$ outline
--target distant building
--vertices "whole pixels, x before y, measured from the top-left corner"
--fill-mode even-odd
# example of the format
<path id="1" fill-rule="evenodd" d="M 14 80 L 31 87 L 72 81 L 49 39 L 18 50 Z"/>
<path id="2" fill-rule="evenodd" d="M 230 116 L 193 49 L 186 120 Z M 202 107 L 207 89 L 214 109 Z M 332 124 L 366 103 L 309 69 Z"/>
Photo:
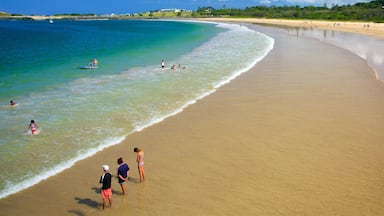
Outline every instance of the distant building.
<path id="1" fill-rule="evenodd" d="M 182 12 L 193 12 L 191 10 L 181 9 L 173 8 L 175 9 L 160 9 L 159 12 L 173 12 L 177 13 Z"/>

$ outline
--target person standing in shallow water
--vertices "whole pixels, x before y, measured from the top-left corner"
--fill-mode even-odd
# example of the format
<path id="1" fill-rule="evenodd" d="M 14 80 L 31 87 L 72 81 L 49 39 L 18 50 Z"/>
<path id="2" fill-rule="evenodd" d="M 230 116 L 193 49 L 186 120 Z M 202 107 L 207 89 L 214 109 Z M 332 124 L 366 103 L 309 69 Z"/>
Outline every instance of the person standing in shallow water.
<path id="1" fill-rule="evenodd" d="M 165 68 L 165 61 L 163 59 L 161 62 L 161 68 Z"/>
<path id="2" fill-rule="evenodd" d="M 34 120 L 31 120 L 30 125 L 29 123 L 29 128 L 28 129 L 32 132 L 30 133 L 35 134 L 37 130 L 38 126 L 37 128 L 37 125 Z"/>
<path id="3" fill-rule="evenodd" d="M 123 163 L 123 159 L 121 157 L 117 159 L 118 166 L 117 173 L 118 181 L 120 185 L 122 190 L 122 194 L 125 195 L 125 187 L 124 183 L 128 178 L 129 170 L 129 166 L 125 163 Z"/>
<path id="4" fill-rule="evenodd" d="M 137 153 L 137 158 L 136 160 L 138 164 L 138 169 L 140 177 L 140 183 L 141 183 L 145 180 L 144 169 L 144 151 L 136 147 L 133 149 L 135 150 L 133 151 Z"/>

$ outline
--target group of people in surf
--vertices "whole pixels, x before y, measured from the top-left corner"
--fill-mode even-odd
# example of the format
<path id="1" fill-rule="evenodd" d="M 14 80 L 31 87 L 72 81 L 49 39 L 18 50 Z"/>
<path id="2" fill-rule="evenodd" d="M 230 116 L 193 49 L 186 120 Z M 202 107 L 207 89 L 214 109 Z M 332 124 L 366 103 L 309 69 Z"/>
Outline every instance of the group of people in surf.
<path id="1" fill-rule="evenodd" d="M 180 65 L 182 64 L 178 64 L 176 67 L 176 64 L 174 64 L 169 68 L 173 70 L 178 69 L 184 69 L 187 67 Z M 161 62 L 161 68 L 165 69 L 163 68 L 167 67 L 165 66 L 165 62 L 163 59 Z"/>
<path id="2" fill-rule="evenodd" d="M 103 209 L 104 211 L 106 204 L 107 199 L 110 207 L 112 207 L 112 189 L 111 185 L 112 181 L 112 174 L 110 173 L 109 166 L 107 165 L 102 165 L 103 173 L 100 178 L 99 182 L 102 184 L 101 193 L 103 201 Z M 124 183 L 128 180 L 129 172 L 130 169 L 127 163 L 124 163 L 123 158 L 121 157 L 117 159 L 118 168 L 117 166 L 117 172 L 116 176 L 120 185 L 122 191 L 122 195 L 125 195 L 126 188 Z M 145 180 L 144 171 L 144 152 L 143 150 L 136 147 L 132 150 L 136 153 L 136 160 L 140 177 L 140 183 L 141 183 Z"/>

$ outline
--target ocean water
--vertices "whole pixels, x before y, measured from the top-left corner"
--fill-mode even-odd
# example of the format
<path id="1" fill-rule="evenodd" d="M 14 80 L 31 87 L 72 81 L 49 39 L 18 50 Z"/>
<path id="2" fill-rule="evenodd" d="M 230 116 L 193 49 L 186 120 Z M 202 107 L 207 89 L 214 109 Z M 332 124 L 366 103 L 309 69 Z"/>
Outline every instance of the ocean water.
<path id="1" fill-rule="evenodd" d="M 239 25 L 179 21 L 109 20 L 56 20 L 52 25 L 47 21 L 0 21 L 0 164 L 8 169 L 3 169 L 0 179 L 0 199 L 29 187 L 72 166 L 76 161 L 86 158 L 107 147 L 128 139 L 130 134 L 148 127 L 182 111 L 187 106 L 212 93 L 219 87 L 229 82 L 237 76 L 245 72 L 263 58 L 273 47 L 274 42 L 272 38 Z M 98 58 L 99 68 L 81 70 L 76 67 L 87 65 L 94 58 Z M 29 122 L 34 119 L 39 127 L 38 133 L 33 135 L 27 130 Z M 18 105 L 14 107 L 9 106 L 9 100 L 15 100 Z M 166 60 L 166 68 L 162 69 L 160 65 L 161 60 Z M 176 65 L 176 69 L 171 69 L 171 65 Z"/>

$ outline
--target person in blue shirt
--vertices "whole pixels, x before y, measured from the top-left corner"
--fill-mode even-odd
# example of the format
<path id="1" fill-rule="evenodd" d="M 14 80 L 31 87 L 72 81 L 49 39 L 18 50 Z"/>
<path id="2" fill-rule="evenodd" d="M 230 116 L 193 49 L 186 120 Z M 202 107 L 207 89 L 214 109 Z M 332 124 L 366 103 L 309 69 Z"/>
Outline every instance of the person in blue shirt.
<path id="1" fill-rule="evenodd" d="M 122 157 L 121 157 L 117 159 L 118 166 L 117 173 L 118 181 L 120 185 L 122 190 L 122 194 L 125 195 L 125 187 L 124 183 L 127 179 L 128 181 L 129 168 L 128 164 L 124 163 Z"/>

